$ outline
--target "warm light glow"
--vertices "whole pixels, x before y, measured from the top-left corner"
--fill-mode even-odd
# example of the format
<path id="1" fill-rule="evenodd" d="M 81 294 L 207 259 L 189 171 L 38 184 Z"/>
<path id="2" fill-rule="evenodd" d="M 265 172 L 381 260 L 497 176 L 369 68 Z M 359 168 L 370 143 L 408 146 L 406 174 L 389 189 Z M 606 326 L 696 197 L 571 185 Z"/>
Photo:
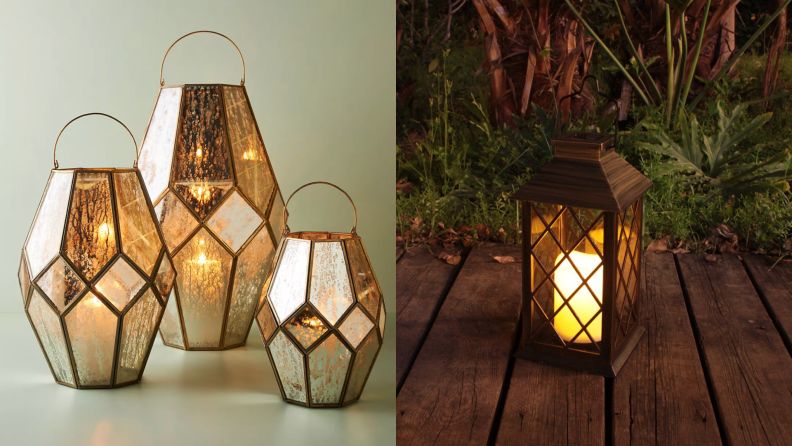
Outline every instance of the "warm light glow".
<path id="1" fill-rule="evenodd" d="M 584 285 L 560 311 L 558 310 L 564 302 L 561 296 L 568 297 L 584 282 L 570 263 L 570 259 L 583 277 L 587 277 L 601 265 L 601 258 L 596 254 L 589 254 L 577 251 L 572 251 L 566 260 L 561 253 L 556 260 L 556 265 L 559 265 L 553 275 L 553 280 L 558 288 L 554 292 L 554 310 L 558 311 L 553 323 L 555 330 L 564 341 L 569 342 L 582 330 L 582 326 L 569 309 L 570 305 L 583 325 L 589 322 L 600 309 L 603 286 L 603 268 L 599 268 L 587 283 L 594 292 L 596 297 Z M 595 342 L 601 341 L 602 333 L 602 317 L 601 313 L 588 325 L 587 330 Z M 592 342 L 584 332 L 575 339 L 574 343 L 587 344 Z"/>
<path id="2" fill-rule="evenodd" d="M 196 155 L 197 157 L 201 157 L 202 155 L 202 149 L 199 147 L 196 151 Z"/>
<path id="3" fill-rule="evenodd" d="M 107 238 L 110 232 L 110 229 L 107 223 L 102 223 L 97 230 L 98 234 L 100 238 Z"/>
<path id="4" fill-rule="evenodd" d="M 200 185 L 202 186 L 190 186 L 189 190 L 191 195 L 200 203 L 204 203 L 208 202 L 211 198 L 211 192 L 208 186 Z"/>
<path id="5" fill-rule="evenodd" d="M 207 260 L 206 255 L 203 253 L 201 253 L 198 257 L 196 261 L 197 263 L 201 264 L 205 264 Z"/>
<path id="6" fill-rule="evenodd" d="M 95 307 L 100 307 L 103 305 L 101 301 L 96 297 L 94 296 L 89 297 L 87 303 Z"/>

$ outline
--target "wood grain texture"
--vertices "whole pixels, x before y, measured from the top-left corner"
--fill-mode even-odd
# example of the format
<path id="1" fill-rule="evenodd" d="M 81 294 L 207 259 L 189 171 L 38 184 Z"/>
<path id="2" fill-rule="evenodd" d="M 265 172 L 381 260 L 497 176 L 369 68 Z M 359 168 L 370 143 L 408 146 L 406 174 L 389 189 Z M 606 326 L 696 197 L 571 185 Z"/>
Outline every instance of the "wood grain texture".
<path id="1" fill-rule="evenodd" d="M 416 246 L 405 252 L 397 265 L 397 367 L 396 372 L 398 388 L 400 388 L 432 324 L 441 304 L 451 288 L 462 265 L 453 266 L 435 258 L 441 252 L 453 253 L 458 252 L 441 248 L 433 247 L 431 252 L 426 246 Z"/>
<path id="2" fill-rule="evenodd" d="M 752 278 L 772 317 L 776 323 L 777 328 L 788 349 L 792 342 L 792 265 L 780 263 L 773 267 L 773 261 L 758 255 L 744 255 L 743 259 L 748 271 Z"/>
<path id="3" fill-rule="evenodd" d="M 605 390 L 603 377 L 543 365 L 518 358 L 515 364 L 501 420 L 496 444 L 500 446 L 515 445 L 553 445 L 592 446 L 605 444 Z"/>
<path id="4" fill-rule="evenodd" d="M 753 286 L 739 258 L 731 255 L 717 256 L 718 262 L 706 262 L 699 255 L 683 254 L 677 257 L 693 315 L 694 328 L 698 333 L 705 369 L 711 383 L 724 437 L 731 445 L 775 445 L 788 444 L 792 438 L 792 374 L 792 360 Z"/>
<path id="5" fill-rule="evenodd" d="M 490 245 L 486 244 L 473 248 L 441 309 L 429 334 L 397 398 L 397 443 L 411 446 L 430 445 L 486 445 L 490 434 L 513 346 L 520 307 L 521 291 L 521 264 L 500 264 L 491 259 L 492 255 L 520 256 L 519 246 Z"/>
<path id="6" fill-rule="evenodd" d="M 630 445 L 636 446 L 693 444 L 700 445 L 721 445 L 721 439 L 700 361 L 673 255 L 669 253 L 659 254 L 647 253 L 645 257 L 642 300 L 639 322 L 647 330 L 613 384 L 613 444 L 617 446 Z"/>

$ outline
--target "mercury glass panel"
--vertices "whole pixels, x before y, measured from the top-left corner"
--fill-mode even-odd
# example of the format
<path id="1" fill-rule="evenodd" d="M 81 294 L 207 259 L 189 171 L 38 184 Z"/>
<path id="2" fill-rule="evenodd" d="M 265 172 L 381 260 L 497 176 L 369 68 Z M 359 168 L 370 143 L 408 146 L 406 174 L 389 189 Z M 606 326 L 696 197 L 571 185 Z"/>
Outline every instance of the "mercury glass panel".
<path id="1" fill-rule="evenodd" d="M 116 376 L 116 385 L 138 380 L 145 359 L 149 351 L 150 342 L 155 334 L 156 325 L 162 308 L 150 287 L 134 305 L 130 311 L 123 316 L 123 324 L 119 349 L 118 366 Z"/>
<path id="2" fill-rule="evenodd" d="M 298 308 L 305 302 L 307 285 L 309 259 L 311 242 L 294 239 L 288 239 L 284 241 L 283 251 L 279 260 L 273 281 L 268 295 L 278 318 L 281 322 L 285 320 Z"/>
<path id="3" fill-rule="evenodd" d="M 122 311 L 126 306 L 137 294 L 145 284 L 145 280 L 120 256 L 110 269 L 101 278 L 95 285 L 97 290 L 114 305 L 117 310 Z"/>
<path id="4" fill-rule="evenodd" d="M 383 300 L 380 305 L 379 327 L 380 333 L 381 338 L 384 338 L 385 325 L 386 319 L 385 309 L 384 304 L 384 300 Z"/>
<path id="5" fill-rule="evenodd" d="M 232 256 L 205 229 L 201 229 L 180 251 L 174 258 L 174 265 L 178 273 L 176 280 L 189 348 L 215 348 L 219 347 L 232 263 Z"/>
<path id="6" fill-rule="evenodd" d="M 140 153 L 138 164 L 149 194 L 154 202 L 167 187 L 171 170 L 181 97 L 182 88 L 177 86 L 172 88 L 162 88 L 150 121 L 147 130 Z"/>
<path id="7" fill-rule="evenodd" d="M 39 209 L 36 215 L 30 235 L 25 247 L 31 276 L 35 278 L 53 258 L 57 255 L 61 245 L 64 223 L 65 223 L 73 177 L 73 172 L 53 172 L 50 177 L 48 185 Z"/>
<path id="8" fill-rule="evenodd" d="M 310 301 L 333 326 L 343 314 L 354 302 L 352 291 L 349 281 L 348 271 L 341 242 L 323 242 L 314 244 L 311 280 Z"/>
<path id="9" fill-rule="evenodd" d="M 372 367 L 380 345 L 377 341 L 377 337 L 372 334 L 362 344 L 354 358 L 352 365 L 351 373 L 344 399 L 344 403 L 352 401 L 360 397 L 370 371 Z"/>
<path id="10" fill-rule="evenodd" d="M 155 280 L 156 285 L 159 292 L 163 299 L 170 294 L 174 281 L 176 273 L 170 260 L 167 255 L 163 255 Z"/>
<path id="11" fill-rule="evenodd" d="M 289 399 L 300 402 L 307 402 L 306 397 L 306 390 L 304 361 L 302 353 L 299 350 L 288 338 L 282 331 L 279 331 L 269 346 L 270 354 L 275 365 L 282 387 L 287 399 Z"/>
<path id="12" fill-rule="evenodd" d="M 259 137 L 252 110 L 245 95 L 244 87 L 230 86 L 224 86 L 223 89 L 228 127 L 228 135 L 231 146 L 238 187 L 256 206 L 262 214 L 266 213 L 275 183 L 265 151 L 264 145 Z"/>
<path id="13" fill-rule="evenodd" d="M 327 328 L 320 318 L 316 316 L 310 308 L 307 308 L 297 313 L 285 326 L 300 343 L 306 349 L 310 348 L 327 330 Z"/>
<path id="14" fill-rule="evenodd" d="M 311 399 L 313 404 L 339 404 L 342 395 L 343 388 L 351 357 L 351 353 L 343 343 L 332 333 L 314 350 L 309 355 L 309 370 L 311 390 Z"/>
<path id="15" fill-rule="evenodd" d="M 25 258 L 23 256 L 20 262 L 20 266 L 18 272 L 18 277 L 22 293 L 23 305 L 27 305 L 27 298 L 30 286 L 30 279 Z"/>
<path id="16" fill-rule="evenodd" d="M 169 297 L 165 312 L 164 311 L 160 326 L 160 333 L 164 342 L 184 348 L 184 343 L 178 311 L 177 300 L 174 295 L 175 291 L 172 290 Z"/>
<path id="17" fill-rule="evenodd" d="M 233 179 L 222 114 L 222 102 L 220 92 L 217 86 L 192 86 L 186 88 L 182 105 L 183 113 L 176 146 L 174 177 L 174 187 L 189 206 L 202 218 L 206 217 L 233 184 Z"/>
<path id="18" fill-rule="evenodd" d="M 360 239 L 350 239 L 345 241 L 349 260 L 351 273 L 358 300 L 373 317 L 378 313 L 378 305 L 382 297 L 374 274 Z"/>
<path id="19" fill-rule="evenodd" d="M 147 274 L 151 274 L 161 249 L 162 243 L 140 182 L 136 172 L 114 173 L 114 185 L 116 192 L 119 225 L 123 251 L 131 258 L 133 262 Z"/>
<path id="20" fill-rule="evenodd" d="M 246 340 L 259 298 L 262 294 L 262 289 L 271 265 L 274 254 L 274 247 L 266 227 L 262 227 L 250 243 L 238 257 L 228 316 L 224 344 L 228 346 L 241 343 Z"/>
<path id="21" fill-rule="evenodd" d="M 269 216 L 270 227 L 272 228 L 273 234 L 275 237 L 276 243 L 279 243 L 281 238 L 284 224 L 284 217 L 283 213 L 284 203 L 283 199 L 279 190 L 276 193 Z M 286 214 L 288 215 L 288 210 Z"/>
<path id="22" fill-rule="evenodd" d="M 355 307 L 350 314 L 343 322 L 339 329 L 344 336 L 354 348 L 357 348 L 360 343 L 363 339 L 371 330 L 374 326 L 373 322 L 361 311 L 359 307 Z"/>
<path id="23" fill-rule="evenodd" d="M 82 281 L 63 259 L 59 257 L 47 270 L 37 282 L 38 285 L 54 305 L 62 312 L 69 307 L 75 297 L 86 287 Z"/>
<path id="24" fill-rule="evenodd" d="M 68 221 L 66 236 L 65 251 L 67 256 L 89 281 L 105 265 L 116 252 L 116 240 L 108 173 L 77 173 Z"/>
<path id="25" fill-rule="evenodd" d="M 99 299 L 93 293 L 88 292 L 65 317 L 66 324 L 77 371 L 78 378 L 81 386 L 110 386 L 112 382 L 112 374 L 114 351 L 118 321 L 116 315 Z"/>
<path id="26" fill-rule="evenodd" d="M 159 221 L 167 247 L 171 253 L 181 244 L 184 240 L 199 224 L 184 204 L 176 196 L 173 192 L 168 192 L 165 196 L 155 207 L 155 212 Z"/>
<path id="27" fill-rule="evenodd" d="M 269 341 L 270 338 L 277 327 L 277 323 L 275 321 L 270 308 L 268 301 L 265 301 L 264 305 L 261 309 L 257 315 L 257 320 L 259 327 L 261 333 L 265 341 Z"/>
<path id="28" fill-rule="evenodd" d="M 261 218 L 241 196 L 235 190 L 231 195 L 209 219 L 206 224 L 218 237 L 227 243 L 235 253 L 241 247 L 262 222 Z"/>
<path id="29" fill-rule="evenodd" d="M 64 334 L 58 317 L 54 311 L 46 304 L 44 298 L 34 289 L 28 309 L 28 313 L 43 348 L 48 359 L 56 380 L 73 385 L 75 384 L 69 357 L 65 342 Z"/>

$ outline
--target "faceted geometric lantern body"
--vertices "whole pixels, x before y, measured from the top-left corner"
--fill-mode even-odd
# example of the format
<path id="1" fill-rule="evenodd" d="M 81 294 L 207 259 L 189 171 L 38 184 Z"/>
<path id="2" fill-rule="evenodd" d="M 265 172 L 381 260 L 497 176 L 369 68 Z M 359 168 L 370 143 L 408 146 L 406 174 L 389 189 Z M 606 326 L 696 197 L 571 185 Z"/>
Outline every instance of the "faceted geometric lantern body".
<path id="1" fill-rule="evenodd" d="M 613 135 L 573 132 L 553 141 L 556 149 L 555 157 L 511 197 L 521 202 L 523 221 L 523 250 L 525 261 L 523 272 L 523 330 L 518 356 L 554 365 L 615 377 L 645 330 L 637 324 L 640 291 L 639 281 L 642 239 L 643 194 L 651 185 L 650 181 L 615 153 Z"/>
<path id="2" fill-rule="evenodd" d="M 257 318 L 257 322 L 285 401 L 309 407 L 337 407 L 353 403 L 359 399 L 382 343 L 386 316 L 382 294 L 361 241 L 358 235 L 315 232 L 290 233 L 280 241 L 272 276 L 262 297 Z"/>
<path id="3" fill-rule="evenodd" d="M 253 114 L 244 86 L 220 85 L 183 85 L 179 86 L 163 86 L 160 90 L 141 149 L 139 166 L 149 192 L 178 276 L 160 331 L 163 342 L 167 345 L 188 350 L 221 350 L 244 345 L 253 320 L 258 300 L 271 265 L 280 232 L 283 201 Z"/>
<path id="4" fill-rule="evenodd" d="M 55 379 L 59 384 L 79 388 L 110 388 L 139 383 L 174 281 L 175 273 L 140 173 L 137 169 L 56 169 L 52 173 L 23 249 L 19 272 L 19 278 L 26 312 Z"/>

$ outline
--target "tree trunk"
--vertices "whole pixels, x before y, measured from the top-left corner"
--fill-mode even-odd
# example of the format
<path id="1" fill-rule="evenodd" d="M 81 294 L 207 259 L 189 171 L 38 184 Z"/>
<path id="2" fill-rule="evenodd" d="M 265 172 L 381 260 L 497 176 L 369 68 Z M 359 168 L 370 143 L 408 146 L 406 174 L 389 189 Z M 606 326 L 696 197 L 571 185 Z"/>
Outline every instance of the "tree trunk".
<path id="1" fill-rule="evenodd" d="M 766 97 L 773 94 L 777 83 L 781 56 L 785 47 L 787 30 L 787 18 L 785 9 L 778 17 L 774 24 L 771 25 L 771 46 L 768 52 L 763 87 L 763 95 Z M 783 5 L 783 0 L 770 0 L 768 6 L 768 11 L 771 15 Z M 771 102 L 766 102 L 765 106 L 769 111 L 771 108 Z"/>

